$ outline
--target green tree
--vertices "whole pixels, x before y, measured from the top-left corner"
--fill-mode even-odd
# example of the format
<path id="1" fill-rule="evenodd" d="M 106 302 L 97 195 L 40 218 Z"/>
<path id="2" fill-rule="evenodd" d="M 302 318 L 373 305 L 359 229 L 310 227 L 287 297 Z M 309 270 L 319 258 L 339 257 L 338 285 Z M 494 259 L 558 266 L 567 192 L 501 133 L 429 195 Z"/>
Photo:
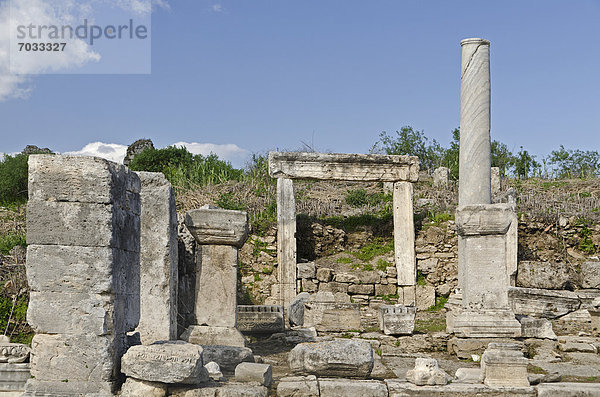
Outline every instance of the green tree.
<path id="1" fill-rule="evenodd" d="M 519 151 L 516 156 L 514 160 L 514 168 L 515 166 L 514 174 L 520 179 L 527 179 L 531 173 L 535 171 L 540 169 L 540 164 L 535 160 L 535 156 L 528 153 L 528 151 L 523 149 L 523 146 L 521 146 Z"/>
<path id="2" fill-rule="evenodd" d="M 584 178 L 600 176 L 600 154 L 596 151 L 566 150 L 562 144 L 559 149 L 554 151 L 545 159 L 547 164 L 551 165 L 555 175 L 559 178 L 573 178 L 577 177 Z"/>
<path id="3" fill-rule="evenodd" d="M 498 167 L 500 172 L 500 177 L 505 177 L 509 170 L 515 163 L 515 157 L 509 150 L 506 144 L 502 143 L 495 140 L 491 142 L 491 167 Z"/>
<path id="4" fill-rule="evenodd" d="M 5 155 L 3 160 L 0 163 L 0 203 L 5 204 L 25 202 L 27 200 L 28 190 L 28 155 L 24 154 L 19 154 L 14 156 Z"/>
<path id="5" fill-rule="evenodd" d="M 385 131 L 379 134 L 380 140 L 371 148 L 371 152 L 380 153 L 382 152 L 389 155 L 404 155 L 419 156 L 420 168 L 430 171 L 440 165 L 444 150 L 435 139 L 429 140 L 422 131 L 415 130 L 409 126 L 404 126 L 392 136 Z"/>
<path id="6" fill-rule="evenodd" d="M 459 128 L 455 128 L 452 132 L 452 139 L 449 148 L 444 150 L 442 158 L 441 166 L 447 167 L 450 171 L 450 175 L 453 180 L 458 180 L 459 172 L 459 158 L 460 136 L 460 132 Z"/>

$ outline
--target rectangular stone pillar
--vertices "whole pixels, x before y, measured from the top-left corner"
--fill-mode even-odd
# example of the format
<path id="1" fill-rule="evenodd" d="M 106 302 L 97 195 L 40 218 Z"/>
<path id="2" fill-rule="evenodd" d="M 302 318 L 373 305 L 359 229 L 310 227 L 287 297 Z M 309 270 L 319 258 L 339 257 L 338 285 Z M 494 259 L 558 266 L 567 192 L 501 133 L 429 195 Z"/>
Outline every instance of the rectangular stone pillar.
<path id="1" fill-rule="evenodd" d="M 175 200 L 171 185 L 166 179 L 162 173 L 144 172 L 138 172 L 141 182 L 141 229 L 140 244 L 141 248 L 140 269 L 140 321 L 137 329 L 143 344 L 149 344 L 162 340 L 177 340 L 177 292 L 178 270 L 177 218 Z"/>
<path id="2" fill-rule="evenodd" d="M 202 208 L 189 211 L 186 215 L 185 224 L 198 243 L 197 250 L 195 301 L 194 306 L 195 324 L 188 327 L 180 338 L 189 342 L 204 345 L 211 345 L 244 346 L 246 341 L 236 328 L 237 289 L 238 249 L 242 247 L 248 237 L 248 217 L 246 212 L 227 210 L 214 207 L 206 206 Z"/>
<path id="3" fill-rule="evenodd" d="M 279 303 L 283 306 L 286 313 L 289 305 L 296 295 L 296 266 L 297 262 L 296 249 L 296 207 L 293 183 L 292 179 L 282 178 L 277 178 L 277 217 L 278 227 L 277 240 L 278 278 L 280 286 L 279 290 L 280 294 Z"/>
<path id="4" fill-rule="evenodd" d="M 27 211 L 27 277 L 31 291 L 27 319 L 36 333 L 32 342 L 31 376 L 26 385 L 25 396 L 59 395 L 70 396 L 89 395 L 110 397 L 119 385 L 121 357 L 127 348 L 127 332 L 135 330 L 139 320 L 140 202 L 140 179 L 125 167 L 99 158 L 50 155 L 32 155 L 29 159 L 29 199 Z"/>
<path id="5" fill-rule="evenodd" d="M 509 282 L 506 266 L 508 261 L 507 234 L 513 219 L 514 208 L 509 204 L 479 204 L 481 205 L 459 206 L 456 212 L 456 222 L 458 234 L 462 237 L 465 268 L 462 295 L 462 312 L 458 314 L 454 322 L 454 331 L 457 336 L 470 337 L 519 337 L 521 332 L 521 327 L 510 307 L 508 299 L 508 290 Z"/>
<path id="6" fill-rule="evenodd" d="M 412 198 L 413 190 L 412 183 L 408 182 L 394 182 L 393 202 L 394 238 L 395 262 L 397 270 L 398 286 L 414 286 L 416 282 L 415 234 L 414 231 L 413 206 Z"/>

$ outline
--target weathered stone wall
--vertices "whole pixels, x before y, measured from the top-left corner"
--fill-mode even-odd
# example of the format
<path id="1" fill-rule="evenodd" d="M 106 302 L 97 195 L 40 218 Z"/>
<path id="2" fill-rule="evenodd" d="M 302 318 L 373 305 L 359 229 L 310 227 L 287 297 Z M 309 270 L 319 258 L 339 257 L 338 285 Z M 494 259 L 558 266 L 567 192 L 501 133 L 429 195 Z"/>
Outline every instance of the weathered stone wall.
<path id="1" fill-rule="evenodd" d="M 127 332 L 134 330 L 139 321 L 140 203 L 140 181 L 137 175 L 124 167 L 98 158 L 44 155 L 32 155 L 29 159 L 29 199 L 27 211 L 27 275 L 31 293 L 27 319 L 36 333 L 32 342 L 31 377 L 26 386 L 26 395 L 68 395 L 109 396 L 119 384 L 120 358 L 127 348 Z"/>

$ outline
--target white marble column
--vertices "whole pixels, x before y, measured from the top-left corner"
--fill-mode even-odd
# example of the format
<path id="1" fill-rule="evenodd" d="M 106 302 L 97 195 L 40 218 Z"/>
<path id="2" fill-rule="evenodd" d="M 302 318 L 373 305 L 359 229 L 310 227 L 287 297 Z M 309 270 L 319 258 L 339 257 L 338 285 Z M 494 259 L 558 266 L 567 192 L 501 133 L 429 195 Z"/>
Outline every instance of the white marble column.
<path id="1" fill-rule="evenodd" d="M 460 142 L 459 167 L 459 205 L 482 204 L 491 204 L 491 181 L 490 107 L 490 71 L 489 52 L 490 42 L 486 40 L 477 38 L 461 40 L 462 52 L 461 87 Z"/>

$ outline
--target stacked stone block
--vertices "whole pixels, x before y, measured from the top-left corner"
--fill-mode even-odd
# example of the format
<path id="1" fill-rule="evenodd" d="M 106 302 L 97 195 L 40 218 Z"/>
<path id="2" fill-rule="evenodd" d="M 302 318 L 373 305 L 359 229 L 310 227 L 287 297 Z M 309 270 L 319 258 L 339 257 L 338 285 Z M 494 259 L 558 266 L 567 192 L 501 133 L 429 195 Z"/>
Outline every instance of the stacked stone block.
<path id="1" fill-rule="evenodd" d="M 32 342 L 31 377 L 26 386 L 26 396 L 49 395 L 66 395 L 109 396 L 118 387 L 120 372 L 120 358 L 127 348 L 127 332 L 134 330 L 139 319 L 140 201 L 140 181 L 137 175 L 120 165 L 99 158 L 45 155 L 32 155 L 29 159 L 29 199 L 27 211 L 27 276 L 31 292 L 27 319 L 36 333 Z"/>

